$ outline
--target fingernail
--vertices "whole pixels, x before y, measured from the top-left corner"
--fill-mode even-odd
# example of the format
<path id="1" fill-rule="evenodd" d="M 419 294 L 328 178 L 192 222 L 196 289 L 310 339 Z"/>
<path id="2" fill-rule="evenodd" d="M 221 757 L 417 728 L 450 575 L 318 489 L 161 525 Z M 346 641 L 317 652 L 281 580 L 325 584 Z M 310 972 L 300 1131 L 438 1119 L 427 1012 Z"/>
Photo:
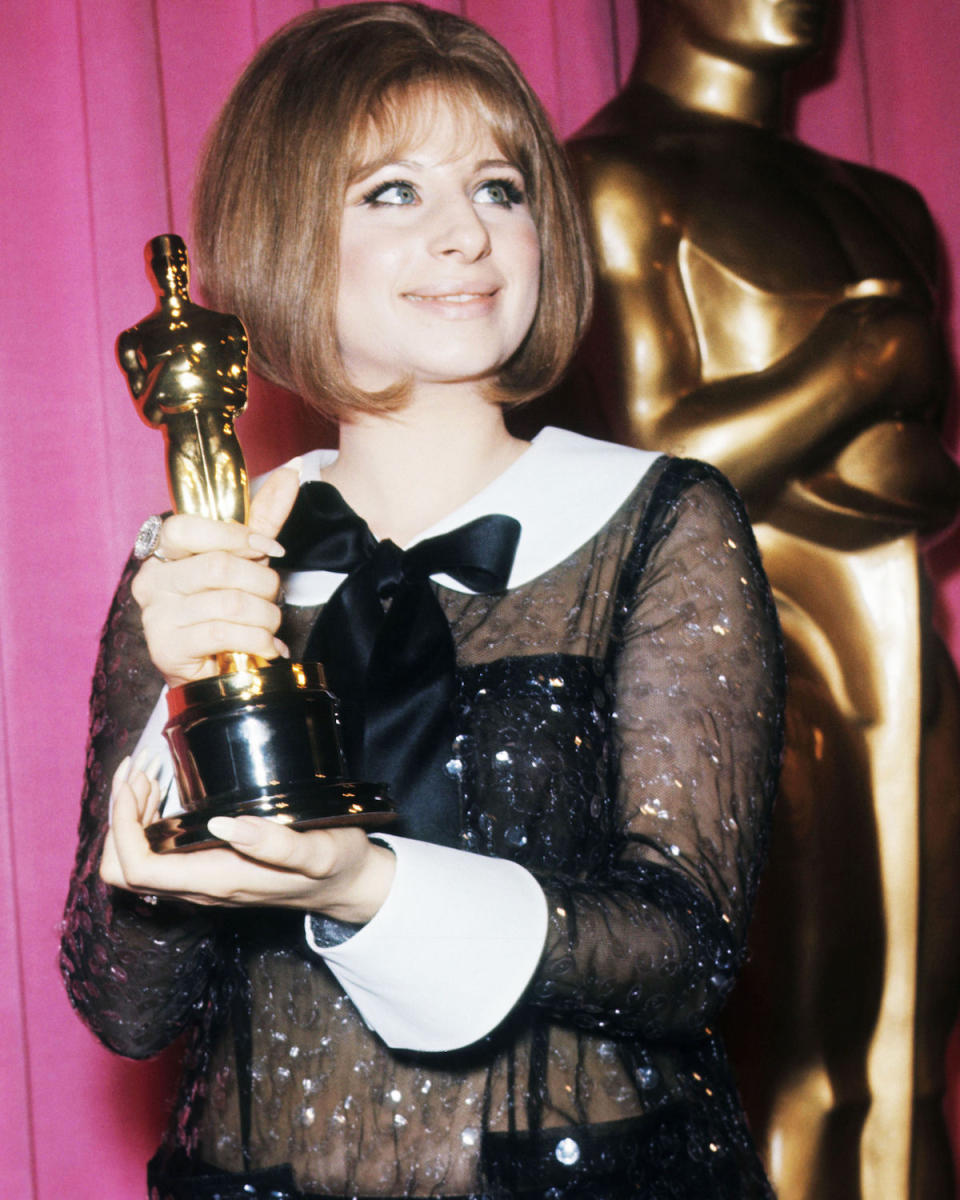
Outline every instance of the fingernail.
<path id="1" fill-rule="evenodd" d="M 145 775 L 156 783 L 163 761 L 163 757 L 161 753 L 156 753 L 144 769 Z"/>
<path id="2" fill-rule="evenodd" d="M 284 556 L 286 552 L 285 548 L 274 539 L 256 532 L 250 532 L 248 536 L 248 546 L 258 553 L 269 557 L 276 558 Z"/>
<path id="3" fill-rule="evenodd" d="M 279 656 L 285 659 L 290 659 L 291 655 L 291 652 L 289 648 L 284 642 L 277 638 L 274 638 L 274 646 Z"/>
<path id="4" fill-rule="evenodd" d="M 138 772 L 143 773 L 150 757 L 150 753 L 148 749 L 144 748 L 137 752 L 133 760 L 131 768 L 132 772 Z"/>
<path id="5" fill-rule="evenodd" d="M 249 819 L 242 818 L 214 817 L 209 820 L 207 824 L 208 831 L 216 838 L 237 845 L 251 845 L 259 840 L 259 830 L 257 824 L 251 824 Z"/>
<path id="6" fill-rule="evenodd" d="M 122 784 L 126 782 L 129 777 L 131 765 L 131 759 L 129 755 L 123 758 L 116 771 L 113 778 L 111 791 L 115 791 Z"/>

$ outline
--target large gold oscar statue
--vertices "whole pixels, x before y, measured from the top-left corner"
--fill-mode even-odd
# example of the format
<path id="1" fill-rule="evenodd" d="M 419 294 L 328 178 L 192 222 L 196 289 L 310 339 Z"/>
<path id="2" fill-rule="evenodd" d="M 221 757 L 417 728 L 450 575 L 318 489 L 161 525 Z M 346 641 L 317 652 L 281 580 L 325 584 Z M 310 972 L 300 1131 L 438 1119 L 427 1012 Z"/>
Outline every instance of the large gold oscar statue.
<path id="1" fill-rule="evenodd" d="M 601 275 L 600 308 L 589 360 L 607 430 L 624 441 L 708 459 L 722 468 L 745 494 L 774 587 L 788 645 L 791 691 L 782 793 L 748 969 L 728 1023 L 731 1046 L 753 1127 L 781 1200 L 953 1198 L 950 1157 L 940 1110 L 945 1042 L 960 999 L 960 711 L 955 673 L 931 626 L 919 540 L 951 523 L 960 502 L 960 473 L 938 438 L 949 376 L 935 307 L 935 236 L 917 192 L 895 178 L 819 154 L 780 132 L 783 75 L 820 43 L 827 0 L 651 0 L 642 6 L 642 43 L 628 86 L 572 141 L 571 150 L 587 199 Z"/>

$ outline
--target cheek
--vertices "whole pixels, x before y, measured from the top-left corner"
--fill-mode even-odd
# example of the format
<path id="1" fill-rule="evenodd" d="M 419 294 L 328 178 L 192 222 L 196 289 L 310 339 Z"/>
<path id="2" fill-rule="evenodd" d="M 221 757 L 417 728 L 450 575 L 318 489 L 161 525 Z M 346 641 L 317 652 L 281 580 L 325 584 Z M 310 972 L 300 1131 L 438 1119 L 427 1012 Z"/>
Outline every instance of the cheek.
<path id="1" fill-rule="evenodd" d="M 354 239 L 344 239 L 341 243 L 335 310 L 335 325 L 337 341 L 341 352 L 349 359 L 351 355 L 364 351 L 370 320 L 370 307 L 377 300 L 371 285 L 370 260 L 363 246 Z"/>
<path id="2" fill-rule="evenodd" d="M 338 287 L 336 297 L 336 308 L 339 315 L 349 312 L 357 294 L 363 287 L 363 256 L 359 253 L 355 238 L 341 237 L 338 270 Z"/>
<path id="3" fill-rule="evenodd" d="M 366 289 L 373 274 L 371 260 L 370 247 L 353 241 L 342 246 L 339 268 L 339 280 L 342 299 L 352 299 Z"/>
<path id="4" fill-rule="evenodd" d="M 533 226 L 516 248 L 516 261 L 523 284 L 522 291 L 525 298 L 525 313 L 528 317 L 527 326 L 532 322 L 539 299 L 541 280 L 541 254 L 538 234 Z"/>
<path id="5" fill-rule="evenodd" d="M 396 238 L 385 235 L 383 231 L 362 227 L 346 231 L 340 242 L 339 277 L 341 301 L 370 303 L 389 290 L 391 280 L 396 277 L 401 251 Z"/>

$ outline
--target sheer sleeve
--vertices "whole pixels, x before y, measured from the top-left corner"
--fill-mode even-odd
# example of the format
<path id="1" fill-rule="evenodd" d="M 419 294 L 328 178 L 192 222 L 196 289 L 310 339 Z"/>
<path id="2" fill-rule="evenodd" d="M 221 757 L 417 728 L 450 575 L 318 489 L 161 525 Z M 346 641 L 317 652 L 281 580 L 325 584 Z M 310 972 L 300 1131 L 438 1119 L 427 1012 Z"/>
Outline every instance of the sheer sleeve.
<path id="1" fill-rule="evenodd" d="M 531 994 L 532 1001 L 589 1030 L 638 1031 L 651 1041 L 701 1036 L 732 985 L 739 962 L 765 844 L 781 749 L 784 670 L 778 623 L 751 530 L 738 499 L 720 475 L 704 465 L 673 460 L 658 481 L 621 580 L 606 686 L 612 695 L 613 748 L 607 789 L 614 799 L 609 847 L 604 864 L 588 876 L 541 875 L 551 917 L 547 945 Z"/>
<path id="2" fill-rule="evenodd" d="M 212 964 L 215 920 L 193 907 L 166 902 L 151 905 L 129 893 L 105 885 L 97 874 L 109 819 L 110 785 L 117 764 L 134 748 L 160 692 L 163 682 L 148 659 L 137 605 L 129 589 L 139 563 L 131 559 L 124 572 L 103 630 L 91 697 L 90 729 L 77 856 L 63 920 L 60 962 L 70 1000 L 92 1031 L 112 1050 L 138 1059 L 158 1052 L 184 1029 L 206 989 Z"/>

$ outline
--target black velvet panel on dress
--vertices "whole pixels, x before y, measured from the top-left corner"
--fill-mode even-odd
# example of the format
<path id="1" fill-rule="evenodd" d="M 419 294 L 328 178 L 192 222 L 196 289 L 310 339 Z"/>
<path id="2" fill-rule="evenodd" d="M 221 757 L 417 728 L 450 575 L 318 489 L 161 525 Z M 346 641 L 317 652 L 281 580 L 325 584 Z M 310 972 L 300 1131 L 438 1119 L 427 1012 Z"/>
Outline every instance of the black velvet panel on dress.
<path id="1" fill-rule="evenodd" d="M 457 645 L 458 731 L 444 769 L 459 782 L 463 849 L 516 860 L 538 877 L 551 913 L 547 945 L 529 989 L 503 1024 L 467 1050 L 442 1055 L 391 1051 L 363 1023 L 326 966 L 303 947 L 301 919 L 271 910 L 213 913 L 167 902 L 151 906 L 101 885 L 96 874 L 113 770 L 135 742 L 161 688 L 144 648 L 127 567 L 105 629 L 92 699 L 92 731 L 77 862 L 65 917 L 62 962 L 71 1000 L 100 1039 L 123 1055 L 147 1057 L 187 1030 L 183 1083 L 160 1157 L 241 1173 L 287 1164 L 300 1192 L 344 1197 L 469 1196 L 750 1198 L 769 1196 L 713 1025 L 735 978 L 764 851 L 781 745 L 783 662 L 776 618 L 748 524 L 736 497 L 712 468 L 663 457 L 589 543 L 533 581 L 494 597 L 437 590 Z M 290 610 L 283 632 L 297 654 L 316 611 Z M 252 1095 L 247 1125 L 238 1047 Z"/>

